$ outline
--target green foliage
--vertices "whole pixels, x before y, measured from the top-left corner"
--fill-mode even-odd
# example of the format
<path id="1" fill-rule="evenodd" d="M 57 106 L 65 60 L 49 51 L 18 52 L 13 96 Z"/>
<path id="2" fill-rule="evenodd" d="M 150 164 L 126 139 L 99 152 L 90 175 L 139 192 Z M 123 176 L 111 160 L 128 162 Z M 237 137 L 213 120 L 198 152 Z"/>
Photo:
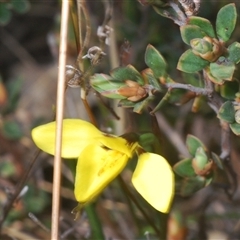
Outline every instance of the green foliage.
<path id="1" fill-rule="evenodd" d="M 157 51 L 158 50 L 151 45 L 148 45 L 145 54 L 145 62 L 147 65 L 153 72 L 156 78 L 158 79 L 165 76 L 166 72 L 167 65 L 164 59 L 161 54 Z"/>
<path id="2" fill-rule="evenodd" d="M 221 96 L 221 103 L 214 110 L 218 112 L 217 117 L 221 120 L 227 122 L 235 135 L 240 135 L 240 112 L 238 105 L 240 99 L 238 95 L 239 87 L 239 82 L 234 76 L 237 66 L 240 61 L 240 43 L 234 42 L 227 47 L 225 43 L 229 40 L 235 28 L 237 16 L 235 4 L 229 4 L 220 9 L 217 15 L 216 22 L 216 30 L 214 30 L 212 23 L 207 19 L 195 16 L 191 16 L 186 19 L 178 10 L 174 2 L 170 4 L 165 1 L 148 1 L 139 1 L 142 3 L 151 5 L 158 14 L 170 18 L 180 26 L 180 32 L 183 42 L 190 46 L 180 57 L 177 65 L 177 69 L 183 72 L 184 80 L 185 84 L 179 84 L 176 80 L 175 82 L 167 71 L 167 62 L 156 48 L 149 44 L 148 45 L 145 52 L 145 62 L 148 68 L 141 71 L 136 70 L 133 66 L 128 66 L 115 69 L 110 72 L 110 76 L 95 74 L 91 79 L 91 85 L 105 97 L 120 99 L 119 106 L 130 108 L 135 112 L 140 113 L 153 101 L 157 99 L 158 103 L 151 113 L 153 114 L 158 111 L 161 107 L 167 103 L 181 105 L 194 98 L 193 110 L 199 109 L 199 107 L 205 100 L 205 96 L 209 99 L 212 97 L 213 91 L 219 92 Z M 209 152 L 205 145 L 196 137 L 189 134 L 187 137 L 186 143 L 190 156 L 176 163 L 173 168 L 176 174 L 182 178 L 177 183 L 179 187 L 179 192 L 184 196 L 188 196 L 208 185 L 219 175 L 219 170 L 224 171 L 224 167 L 221 159 L 215 152 Z M 153 140 L 151 136 L 147 134 L 140 136 L 143 146 Z M 128 80 L 132 80 L 135 84 L 129 83 Z M 116 82 L 120 85 L 110 85 Z M 208 89 L 211 83 L 213 87 Z M 161 98 L 157 98 L 161 92 Z"/>
<path id="3" fill-rule="evenodd" d="M 236 96 L 235 96 L 238 91 L 239 87 L 239 83 L 236 79 L 235 81 L 228 81 L 224 83 L 224 84 L 220 86 L 220 93 L 222 97 L 227 99 L 228 100 L 234 100 Z"/>
<path id="4" fill-rule="evenodd" d="M 235 121 L 235 110 L 233 105 L 231 101 L 226 101 L 220 108 L 218 113 L 218 117 L 222 120 L 223 120 L 229 123 L 234 123 Z"/>
<path id="5" fill-rule="evenodd" d="M 236 12 L 236 8 L 234 4 L 229 4 L 222 8 L 217 15 L 216 28 L 218 39 L 216 39 L 212 24 L 206 19 L 199 17 L 190 17 L 188 23 L 180 27 L 181 36 L 184 42 L 192 47 L 192 48 L 183 53 L 179 60 L 177 68 L 182 71 L 190 73 L 197 72 L 204 69 L 210 80 L 215 83 L 220 85 L 224 83 L 224 81 L 232 81 L 234 72 L 236 68 L 235 64 L 239 63 L 239 43 L 236 42 L 232 44 L 226 49 L 224 43 L 228 41 L 235 27 L 237 15 Z"/>
<path id="6" fill-rule="evenodd" d="M 191 26 L 196 26 L 200 28 L 200 32 L 203 32 L 205 36 L 210 36 L 208 37 L 214 38 L 216 37 L 213 26 L 212 26 L 211 22 L 207 19 L 200 17 L 195 16 L 191 16 L 188 21 L 188 24 Z M 181 27 L 180 30 L 182 29 Z M 193 39 L 192 37 L 191 39 Z"/>
<path id="7" fill-rule="evenodd" d="M 132 65 L 128 65 L 127 67 L 121 67 L 114 69 L 110 72 L 110 76 L 111 75 L 113 79 L 116 79 L 116 81 L 123 82 L 127 80 L 130 80 L 138 82 L 141 85 L 145 84 L 144 83 L 143 79 L 141 75 Z"/>
<path id="8" fill-rule="evenodd" d="M 221 41 L 225 42 L 229 40 L 233 31 L 235 28 L 237 16 L 237 12 L 236 9 L 235 4 L 231 3 L 232 4 L 229 4 L 220 9 L 220 10 L 218 13 L 216 21 L 216 30 L 218 37 Z"/>
<path id="9" fill-rule="evenodd" d="M 235 63 L 236 64 L 238 64 L 240 61 L 240 43 L 236 42 L 232 43 L 230 46 L 229 44 L 228 51 L 228 59 Z"/>
<path id="10" fill-rule="evenodd" d="M 210 64 L 210 71 L 213 77 L 217 78 L 218 79 L 222 79 L 231 81 L 232 80 L 235 69 L 235 65 L 234 62 L 230 61 L 224 57 L 223 56 L 219 58 L 218 61 Z"/>
<path id="11" fill-rule="evenodd" d="M 220 169 L 223 169 L 222 163 L 216 153 L 212 153 L 210 157 L 206 148 L 202 142 L 196 137 L 192 135 L 187 136 L 186 144 L 189 152 L 191 156 L 190 158 L 186 158 L 176 163 L 173 167 L 174 172 L 181 177 L 178 185 L 179 191 L 182 196 L 187 196 L 191 195 L 195 192 L 208 185 L 212 182 L 215 176 L 216 170 L 215 172 L 216 167 Z"/>
<path id="12" fill-rule="evenodd" d="M 181 36 L 183 41 L 187 44 L 190 45 L 191 40 L 199 38 L 203 38 L 208 35 L 202 30 L 205 30 L 196 25 L 185 25 L 181 27 L 180 28 Z"/>
<path id="13" fill-rule="evenodd" d="M 195 177 L 196 175 L 196 174 L 192 166 L 192 158 L 188 158 L 184 159 L 180 161 L 174 165 L 174 170 L 176 174 L 184 178 L 186 177 L 187 178 Z"/>
<path id="14" fill-rule="evenodd" d="M 14 111 L 16 109 L 18 102 L 22 85 L 22 79 L 18 78 L 16 78 L 11 81 L 7 82 L 6 87 L 8 93 L 8 97 L 7 102 L 2 111 L 2 115 L 3 113 L 4 115 Z"/>
<path id="15" fill-rule="evenodd" d="M 233 123 L 232 124 L 231 122 L 230 127 L 232 131 L 235 135 L 240 136 L 240 124 L 239 124 L 235 122 Z"/>
<path id="16" fill-rule="evenodd" d="M 193 53 L 191 49 L 188 50 L 182 54 L 178 62 L 177 69 L 184 72 L 189 73 L 194 73 L 203 69 L 207 66 L 209 65 L 209 63 L 208 61 L 201 58 L 202 57 L 197 56 Z"/>
<path id="17" fill-rule="evenodd" d="M 30 2 L 27 0 L 20 0 L 16 1 L 14 0 L 10 0 L 12 1 L 0 2 L 0 25 L 5 25 L 9 23 L 11 19 L 12 14 L 11 10 L 12 10 L 20 14 L 24 14 L 25 13 L 29 10 L 30 6 Z"/>
<path id="18" fill-rule="evenodd" d="M 192 135 L 188 134 L 186 142 L 186 145 L 190 154 L 193 156 L 195 156 L 196 153 L 198 148 L 204 148 L 204 144 L 196 137 Z"/>
<path id="19" fill-rule="evenodd" d="M 21 129 L 20 130 L 20 126 L 15 122 L 13 121 L 5 121 L 3 124 L 2 129 L 1 127 L 1 132 L 7 139 L 16 140 L 20 139 L 23 135 L 23 133 Z"/>
<path id="20" fill-rule="evenodd" d="M 190 196 L 197 191 L 209 185 L 212 179 L 211 178 L 207 179 L 203 177 L 199 176 L 197 176 L 193 178 L 187 178 L 183 179 L 181 183 L 181 187 L 179 191 L 180 195 L 185 197 Z"/>

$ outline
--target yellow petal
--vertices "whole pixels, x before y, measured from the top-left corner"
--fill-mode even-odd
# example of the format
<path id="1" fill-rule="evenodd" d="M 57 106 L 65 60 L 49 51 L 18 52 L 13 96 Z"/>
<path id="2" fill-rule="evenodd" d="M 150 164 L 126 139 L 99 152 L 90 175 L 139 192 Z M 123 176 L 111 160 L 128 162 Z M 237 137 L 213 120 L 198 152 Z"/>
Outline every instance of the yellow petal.
<path id="1" fill-rule="evenodd" d="M 99 144 L 93 144 L 89 145 L 82 151 L 78 160 L 76 172 L 75 184 L 75 188 L 74 190 L 77 201 L 81 203 L 85 203 L 90 201 L 98 195 L 116 176 L 120 173 L 127 163 L 128 159 L 127 155 L 121 152 L 103 147 L 100 142 Z"/>
<path id="2" fill-rule="evenodd" d="M 156 209 L 161 212 L 166 213 L 169 211 L 173 197 L 174 193 L 174 175 L 171 167 L 165 159 L 161 156 L 156 154 L 150 153 L 144 153 L 139 156 L 137 165 L 132 178 L 132 182 L 137 191 L 139 192 L 146 201 Z"/>
<path id="3" fill-rule="evenodd" d="M 103 137 L 103 133 L 90 123 L 82 120 L 76 119 L 64 119 L 63 122 L 62 157 L 67 158 L 77 158 L 85 147 L 91 143 L 97 141 L 94 139 Z M 54 155 L 55 149 L 56 122 L 53 122 L 37 127 L 32 130 L 32 137 L 35 143 L 39 148 L 48 153 Z"/>
<path id="4" fill-rule="evenodd" d="M 121 137 L 117 137 L 113 135 L 106 134 L 104 136 L 106 137 L 102 138 L 99 138 L 99 141 L 105 146 L 111 149 L 124 153 L 130 158 L 131 158 L 135 148 L 136 148 L 138 142 L 130 143 L 125 139 Z"/>

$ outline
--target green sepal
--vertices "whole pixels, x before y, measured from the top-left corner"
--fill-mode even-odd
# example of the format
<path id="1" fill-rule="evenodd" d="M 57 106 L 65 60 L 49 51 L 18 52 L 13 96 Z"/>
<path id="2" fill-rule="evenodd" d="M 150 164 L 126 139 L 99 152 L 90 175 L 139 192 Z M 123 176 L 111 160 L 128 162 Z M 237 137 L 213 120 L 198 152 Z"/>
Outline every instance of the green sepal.
<path id="1" fill-rule="evenodd" d="M 230 127 L 232 131 L 235 135 L 240 136 L 240 124 L 239 124 L 235 122 L 235 123 L 230 124 Z"/>
<path id="2" fill-rule="evenodd" d="M 125 67 L 120 67 L 113 69 L 110 73 L 111 77 L 117 81 L 121 82 L 125 82 L 126 80 L 130 80 L 138 82 L 140 85 L 144 85 L 144 81 L 141 75 L 132 65 L 129 65 Z"/>
<path id="3" fill-rule="evenodd" d="M 193 156 L 195 156 L 197 149 L 201 147 L 202 148 L 205 150 L 206 149 L 204 144 L 196 137 L 192 135 L 188 134 L 187 137 L 186 141 L 186 145 L 190 154 Z"/>
<path id="4" fill-rule="evenodd" d="M 167 65 L 163 57 L 156 48 L 149 44 L 146 49 L 145 56 L 145 62 L 150 69 L 152 69 L 153 72 L 156 78 L 159 78 L 165 75 L 166 71 Z"/>
<path id="5" fill-rule="evenodd" d="M 199 27 L 202 31 L 206 33 L 207 36 L 214 38 L 216 38 L 215 34 L 214 29 L 210 21 L 204 18 L 195 16 L 191 16 L 190 18 L 189 16 L 188 23 L 190 25 L 195 25 Z"/>
<path id="6" fill-rule="evenodd" d="M 217 62 L 210 63 L 210 70 L 213 77 L 220 79 L 231 81 L 235 70 L 235 64 L 231 61 L 230 61 L 223 56 L 219 58 Z"/>
<path id="7" fill-rule="evenodd" d="M 178 70 L 189 73 L 194 73 L 203 69 L 208 65 L 209 65 L 209 62 L 194 54 L 190 48 L 189 50 L 185 51 L 181 56 L 178 62 L 177 67 Z"/>
<path id="8" fill-rule="evenodd" d="M 229 54 L 228 59 L 230 60 L 236 64 L 238 64 L 240 61 L 240 44 L 239 42 L 236 42 L 232 43 L 230 46 L 229 44 L 228 51 Z"/>
<path id="9" fill-rule="evenodd" d="M 237 18 L 237 14 L 236 7 L 234 3 L 232 3 L 227 5 L 226 5 L 222 8 L 219 11 L 217 15 L 216 24 L 216 30 L 218 38 L 224 42 L 228 41 L 230 38 L 233 31 L 235 27 Z"/>
<path id="10" fill-rule="evenodd" d="M 94 89 L 102 95 L 109 98 L 118 99 L 122 99 L 127 98 L 117 93 L 117 90 L 120 88 L 125 86 L 124 82 L 119 82 L 114 80 L 111 76 L 104 74 L 94 74 L 90 79 L 90 83 L 93 89 Z"/>
<path id="11" fill-rule="evenodd" d="M 239 87 L 239 82 L 237 81 L 227 81 L 222 85 L 220 87 L 220 92 L 221 96 L 229 100 L 233 100 L 235 99 L 235 95 L 238 91 Z"/>
<path id="12" fill-rule="evenodd" d="M 203 31 L 202 30 L 200 27 L 193 25 L 184 25 L 180 27 L 181 36 L 183 41 L 187 44 L 190 45 L 191 40 L 197 38 L 202 38 L 208 35 Z"/>
<path id="13" fill-rule="evenodd" d="M 196 174 L 192 166 L 192 158 L 188 158 L 184 159 L 175 164 L 173 167 L 174 172 L 178 175 L 185 178 L 192 177 L 196 176 Z"/>
<path id="14" fill-rule="evenodd" d="M 231 101 L 226 101 L 220 108 L 217 116 L 218 118 L 225 121 L 229 123 L 234 123 L 235 121 L 235 110 L 233 105 Z"/>

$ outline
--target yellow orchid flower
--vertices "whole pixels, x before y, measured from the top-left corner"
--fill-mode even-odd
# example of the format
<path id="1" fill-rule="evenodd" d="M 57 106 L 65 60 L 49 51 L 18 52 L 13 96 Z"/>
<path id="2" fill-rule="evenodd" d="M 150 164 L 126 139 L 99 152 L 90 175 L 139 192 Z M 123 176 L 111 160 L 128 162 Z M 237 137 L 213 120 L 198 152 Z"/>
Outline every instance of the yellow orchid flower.
<path id="1" fill-rule="evenodd" d="M 138 159 L 138 163 L 132 177 L 132 181 L 133 185 L 146 201 L 158 210 L 164 213 L 168 212 L 172 201 L 174 189 L 174 176 L 171 168 L 167 161 L 162 156 L 152 153 L 145 152 L 137 142 L 130 142 L 124 138 L 103 133 L 90 123 L 79 119 L 63 119 L 62 150 L 62 158 L 78 158 L 76 169 L 75 186 L 74 192 L 77 201 L 83 205 L 93 200 L 124 168 L 135 152 L 139 155 Z M 32 130 L 32 137 L 35 143 L 39 148 L 48 153 L 54 155 L 55 145 L 56 122 L 52 122 L 47 124 L 37 127 Z"/>

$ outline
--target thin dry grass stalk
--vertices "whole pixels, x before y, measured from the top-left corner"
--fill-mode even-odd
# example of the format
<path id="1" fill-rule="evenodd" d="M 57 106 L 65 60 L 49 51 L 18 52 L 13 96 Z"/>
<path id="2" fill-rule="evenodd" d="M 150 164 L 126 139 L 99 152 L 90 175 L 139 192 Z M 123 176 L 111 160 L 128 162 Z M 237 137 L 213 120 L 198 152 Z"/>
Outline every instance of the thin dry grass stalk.
<path id="1" fill-rule="evenodd" d="M 56 142 L 54 162 L 53 185 L 52 209 L 52 223 L 51 240 L 58 240 L 59 226 L 59 220 L 60 198 L 61 174 L 61 165 L 62 131 L 62 124 L 64 109 L 64 103 L 65 81 L 65 70 L 66 62 L 67 40 L 68 25 L 69 7 L 69 1 L 65 0 L 66 1 L 62 1 L 61 25 L 60 34 L 60 46 L 59 59 L 58 80 L 57 95 L 56 110 L 57 108 L 56 115 Z"/>

